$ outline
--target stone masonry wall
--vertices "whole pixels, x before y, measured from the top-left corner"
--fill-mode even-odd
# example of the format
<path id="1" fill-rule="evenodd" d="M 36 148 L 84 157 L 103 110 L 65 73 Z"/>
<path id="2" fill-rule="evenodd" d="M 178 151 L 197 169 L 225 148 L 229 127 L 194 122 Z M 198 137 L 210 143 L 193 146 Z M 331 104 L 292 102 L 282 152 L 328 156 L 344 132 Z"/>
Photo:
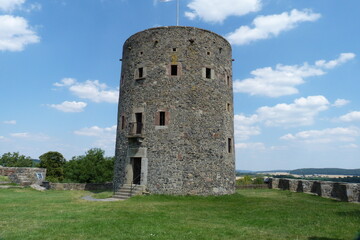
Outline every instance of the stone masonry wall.
<path id="1" fill-rule="evenodd" d="M 114 184 L 117 189 L 123 184 L 132 182 L 135 174 L 134 165 L 134 158 L 141 158 L 141 167 L 140 184 L 145 186 L 149 192 L 158 194 L 193 195 L 211 195 L 232 194 L 235 189 L 235 167 L 233 113 L 232 68 L 231 46 L 223 37 L 206 30 L 190 27 L 161 27 L 146 30 L 135 34 L 128 39 L 123 46 L 122 69 L 121 73 L 115 170 Z M 136 113 L 142 113 L 142 130 L 140 134 L 136 134 Z M 165 112 L 165 125 L 159 125 L 159 112 Z M 172 73 L 173 66 L 177 69 L 177 73 Z"/>
<path id="2" fill-rule="evenodd" d="M 45 179 L 46 177 L 46 169 L 42 168 L 35 168 L 15 167 L 0 167 L 0 175 L 7 176 L 8 176 L 11 182 L 23 185 L 27 185 L 36 184 L 40 185 Z"/>
<path id="3" fill-rule="evenodd" d="M 354 202 L 360 202 L 360 183 L 343 183 L 324 181 L 317 181 L 297 179 L 287 179 L 271 178 L 270 180 L 269 187 L 274 189 L 289 190 L 293 192 L 302 192 L 317 195 L 322 197 L 336 199 L 341 201 Z"/>
<path id="4" fill-rule="evenodd" d="M 77 190 L 96 191 L 109 191 L 113 190 L 113 183 L 49 183 L 49 189 L 56 190 Z"/>

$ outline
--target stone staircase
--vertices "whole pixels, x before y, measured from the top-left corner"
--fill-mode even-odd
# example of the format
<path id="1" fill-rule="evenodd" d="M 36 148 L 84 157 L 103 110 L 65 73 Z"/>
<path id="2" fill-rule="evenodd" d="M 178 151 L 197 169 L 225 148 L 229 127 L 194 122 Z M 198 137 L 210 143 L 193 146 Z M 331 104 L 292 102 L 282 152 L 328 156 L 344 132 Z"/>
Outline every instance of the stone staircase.
<path id="1" fill-rule="evenodd" d="M 137 185 L 125 184 L 120 188 L 117 190 L 113 196 L 113 198 L 123 199 L 127 199 L 133 196 L 138 195 L 142 195 L 145 190 L 145 186 L 141 185 Z"/>

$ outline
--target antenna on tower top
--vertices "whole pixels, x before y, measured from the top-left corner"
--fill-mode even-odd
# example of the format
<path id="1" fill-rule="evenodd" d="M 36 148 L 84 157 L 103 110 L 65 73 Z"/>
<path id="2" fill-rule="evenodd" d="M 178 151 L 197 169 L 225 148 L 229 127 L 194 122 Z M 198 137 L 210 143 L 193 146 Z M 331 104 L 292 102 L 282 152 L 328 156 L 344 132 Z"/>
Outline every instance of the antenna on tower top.
<path id="1" fill-rule="evenodd" d="M 179 26 L 179 17 L 180 5 L 179 1 L 181 0 L 176 0 L 177 4 L 176 2 L 176 26 Z M 170 2 L 174 0 L 172 0 L 158 0 L 161 2 Z"/>
<path id="2" fill-rule="evenodd" d="M 179 26 L 179 0 L 177 0 L 177 8 L 176 21 L 176 25 Z"/>

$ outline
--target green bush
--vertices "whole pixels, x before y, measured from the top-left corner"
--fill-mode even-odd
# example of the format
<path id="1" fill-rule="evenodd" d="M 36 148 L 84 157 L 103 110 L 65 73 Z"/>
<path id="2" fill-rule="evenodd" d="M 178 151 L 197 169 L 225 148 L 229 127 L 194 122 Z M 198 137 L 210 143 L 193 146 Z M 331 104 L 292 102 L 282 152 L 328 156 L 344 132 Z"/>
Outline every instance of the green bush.
<path id="1" fill-rule="evenodd" d="M 98 148 L 93 148 L 86 152 L 86 155 L 78 156 L 74 157 L 68 162 L 66 164 L 64 168 L 65 177 L 66 181 L 69 181 L 83 183 L 102 183 L 112 181 L 113 177 L 114 157 L 104 157 L 104 151 Z"/>
<path id="2" fill-rule="evenodd" d="M 264 178 L 260 177 L 256 177 L 255 179 L 252 179 L 252 177 L 248 175 L 245 175 L 243 178 L 239 179 L 236 180 L 236 184 L 238 185 L 242 185 L 257 184 L 264 184 Z"/>
<path id="3" fill-rule="evenodd" d="M 53 182 L 59 182 L 63 180 L 64 178 L 64 169 L 63 169 L 66 162 L 66 160 L 61 153 L 57 152 L 54 152 L 50 151 L 40 156 L 40 162 L 39 166 L 42 168 L 46 168 L 47 169 L 46 178 L 48 181 Z"/>
<path id="4" fill-rule="evenodd" d="M 260 177 L 256 177 L 253 181 L 253 184 L 264 184 L 264 178 Z"/>
<path id="5" fill-rule="evenodd" d="M 4 167 L 33 167 L 33 162 L 31 158 L 23 155 L 20 155 L 19 152 L 12 152 L 14 153 L 7 152 L 9 153 L 4 153 L 0 159 L 0 165 Z"/>

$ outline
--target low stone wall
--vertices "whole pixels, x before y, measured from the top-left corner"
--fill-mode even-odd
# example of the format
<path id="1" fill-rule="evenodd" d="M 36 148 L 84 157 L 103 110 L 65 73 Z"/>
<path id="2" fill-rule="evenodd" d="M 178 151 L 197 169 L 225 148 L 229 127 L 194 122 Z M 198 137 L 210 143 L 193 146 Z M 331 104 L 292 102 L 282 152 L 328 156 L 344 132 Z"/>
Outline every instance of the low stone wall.
<path id="1" fill-rule="evenodd" d="M 58 190 L 78 190 L 97 191 L 112 191 L 113 189 L 113 183 L 49 183 L 48 186 L 49 189 Z"/>
<path id="2" fill-rule="evenodd" d="M 269 188 L 269 185 L 267 184 L 247 184 L 245 185 L 236 185 L 236 189 L 265 189 Z"/>
<path id="3" fill-rule="evenodd" d="M 318 181 L 298 179 L 287 179 L 271 178 L 269 184 L 269 188 L 285 190 L 289 190 L 293 192 L 302 192 L 317 195 L 323 197 L 335 199 L 342 201 L 353 202 L 360 202 L 360 183 L 344 183 L 324 181 Z"/>
<path id="4" fill-rule="evenodd" d="M 46 169 L 44 168 L 35 168 L 15 167 L 0 167 L 0 175 L 4 176 L 8 176 L 11 182 L 22 185 L 40 184 L 45 180 L 46 176 Z"/>

